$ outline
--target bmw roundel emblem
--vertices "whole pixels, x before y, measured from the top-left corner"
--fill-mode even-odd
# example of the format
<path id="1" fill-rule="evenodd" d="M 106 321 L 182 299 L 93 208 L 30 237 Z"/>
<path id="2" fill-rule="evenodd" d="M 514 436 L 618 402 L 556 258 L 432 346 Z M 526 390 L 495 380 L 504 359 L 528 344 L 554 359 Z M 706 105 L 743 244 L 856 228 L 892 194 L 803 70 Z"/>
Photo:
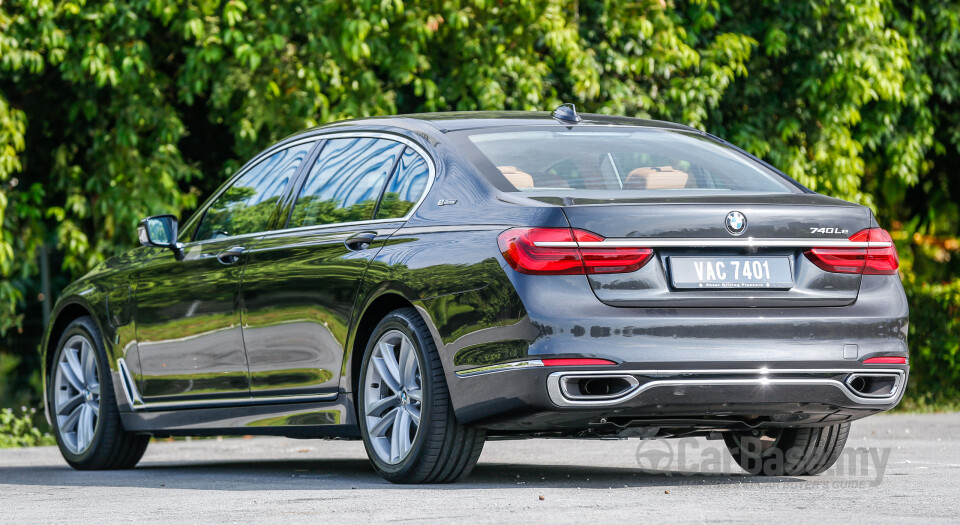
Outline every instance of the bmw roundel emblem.
<path id="1" fill-rule="evenodd" d="M 733 235 L 739 235 L 743 234 L 747 226 L 747 221 L 745 215 L 738 211 L 733 211 L 727 214 L 725 222 L 726 227 L 729 233 Z"/>

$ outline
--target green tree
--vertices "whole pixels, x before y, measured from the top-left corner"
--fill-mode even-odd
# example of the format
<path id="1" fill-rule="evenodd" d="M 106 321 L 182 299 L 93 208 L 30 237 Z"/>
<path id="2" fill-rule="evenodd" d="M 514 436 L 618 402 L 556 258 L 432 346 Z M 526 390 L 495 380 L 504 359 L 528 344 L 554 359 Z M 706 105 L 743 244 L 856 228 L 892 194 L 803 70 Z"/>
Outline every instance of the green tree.
<path id="1" fill-rule="evenodd" d="M 953 281 L 960 270 L 958 178 L 954 168 L 960 160 L 960 1 L 904 0 L 323 0 L 312 2 L 233 0 L 7 0 L 0 3 L 0 328 L 6 354 L 17 336 L 36 342 L 38 303 L 41 261 L 46 253 L 54 269 L 53 291 L 112 255 L 134 246 L 136 221 L 152 213 L 188 213 L 251 156 L 278 139 L 306 127 L 347 118 L 420 111 L 516 109 L 549 109 L 565 101 L 589 111 L 680 121 L 715 133 L 766 159 L 813 189 L 874 207 L 883 225 L 892 227 L 904 259 L 905 281 Z M 34 369 L 35 355 L 20 345 L 18 371 Z M 352 216 L 365 210 L 323 210 L 326 217 Z"/>

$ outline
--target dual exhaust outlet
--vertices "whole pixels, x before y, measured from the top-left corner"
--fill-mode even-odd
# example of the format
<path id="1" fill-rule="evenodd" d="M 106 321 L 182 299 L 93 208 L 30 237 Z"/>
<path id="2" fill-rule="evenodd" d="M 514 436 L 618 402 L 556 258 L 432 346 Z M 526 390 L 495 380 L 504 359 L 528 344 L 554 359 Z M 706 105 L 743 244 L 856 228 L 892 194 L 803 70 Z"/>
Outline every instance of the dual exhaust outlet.
<path id="1" fill-rule="evenodd" d="M 823 371 L 775 371 L 774 375 L 789 374 L 794 377 L 779 377 L 771 378 L 764 375 L 757 377 L 756 370 L 747 378 L 744 373 L 736 377 L 716 378 L 720 375 L 727 375 L 726 371 L 700 371 L 713 377 L 699 379 L 691 376 L 688 370 L 684 377 L 663 378 L 667 371 L 656 371 L 657 378 L 651 378 L 642 385 L 637 376 L 652 375 L 650 371 L 637 371 L 633 373 L 591 373 L 559 372 L 552 374 L 548 380 L 548 391 L 554 402 L 560 405 L 612 405 L 631 399 L 645 390 L 663 386 L 760 385 L 786 384 L 793 385 L 826 385 L 835 387 L 843 391 L 852 399 L 858 399 L 862 402 L 885 402 L 899 394 L 904 377 L 902 372 L 892 371 L 864 372 L 860 371 L 834 371 L 831 378 L 823 377 Z M 821 377 L 816 377 L 812 372 L 819 372 Z M 845 372 L 846 376 L 836 377 Z M 795 376 L 803 373 L 806 377 Z M 741 370 L 728 372 L 748 372 Z"/>

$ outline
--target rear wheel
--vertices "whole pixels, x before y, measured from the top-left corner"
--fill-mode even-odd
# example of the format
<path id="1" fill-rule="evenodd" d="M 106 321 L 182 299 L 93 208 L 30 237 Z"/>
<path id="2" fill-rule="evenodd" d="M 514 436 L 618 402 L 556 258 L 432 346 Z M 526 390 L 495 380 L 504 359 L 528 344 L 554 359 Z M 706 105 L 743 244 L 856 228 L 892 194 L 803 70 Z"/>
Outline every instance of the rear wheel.
<path id="1" fill-rule="evenodd" d="M 764 433 L 750 433 L 730 432 L 723 434 L 726 444 L 735 461 L 745 470 L 754 475 L 795 475 L 799 476 L 820 474 L 835 464 L 843 449 L 849 433 L 850 422 L 821 427 L 789 428 L 769 430 Z"/>
<path id="2" fill-rule="evenodd" d="M 62 335 L 51 367 L 47 400 L 56 439 L 64 459 L 74 468 L 79 470 L 124 469 L 134 467 L 142 456 L 149 442 L 149 436 L 127 433 L 122 426 L 100 332 L 91 317 L 81 317 L 70 324 Z"/>
<path id="3" fill-rule="evenodd" d="M 358 392 L 358 412 L 363 440 L 373 466 L 386 480 L 397 483 L 446 483 L 461 479 L 471 471 L 480 455 L 485 437 L 483 431 L 459 424 L 455 418 L 438 352 L 423 320 L 414 308 L 403 308 L 390 313 L 376 327 L 369 341 L 362 361 Z"/>

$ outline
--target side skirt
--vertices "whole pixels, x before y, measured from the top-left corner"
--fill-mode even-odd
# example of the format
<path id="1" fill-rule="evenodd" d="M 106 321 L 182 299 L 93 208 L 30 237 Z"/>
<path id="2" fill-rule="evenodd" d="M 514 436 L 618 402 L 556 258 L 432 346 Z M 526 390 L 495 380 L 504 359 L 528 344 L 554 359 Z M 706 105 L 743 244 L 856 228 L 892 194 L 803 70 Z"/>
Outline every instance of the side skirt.
<path id="1" fill-rule="evenodd" d="M 130 432 L 144 433 L 159 436 L 265 435 L 271 435 L 310 439 L 331 437 L 354 438 L 361 436 L 351 395 L 345 394 L 332 401 L 320 402 L 265 404 L 225 407 L 202 407 L 166 410 L 122 412 L 121 417 L 124 429 Z"/>

